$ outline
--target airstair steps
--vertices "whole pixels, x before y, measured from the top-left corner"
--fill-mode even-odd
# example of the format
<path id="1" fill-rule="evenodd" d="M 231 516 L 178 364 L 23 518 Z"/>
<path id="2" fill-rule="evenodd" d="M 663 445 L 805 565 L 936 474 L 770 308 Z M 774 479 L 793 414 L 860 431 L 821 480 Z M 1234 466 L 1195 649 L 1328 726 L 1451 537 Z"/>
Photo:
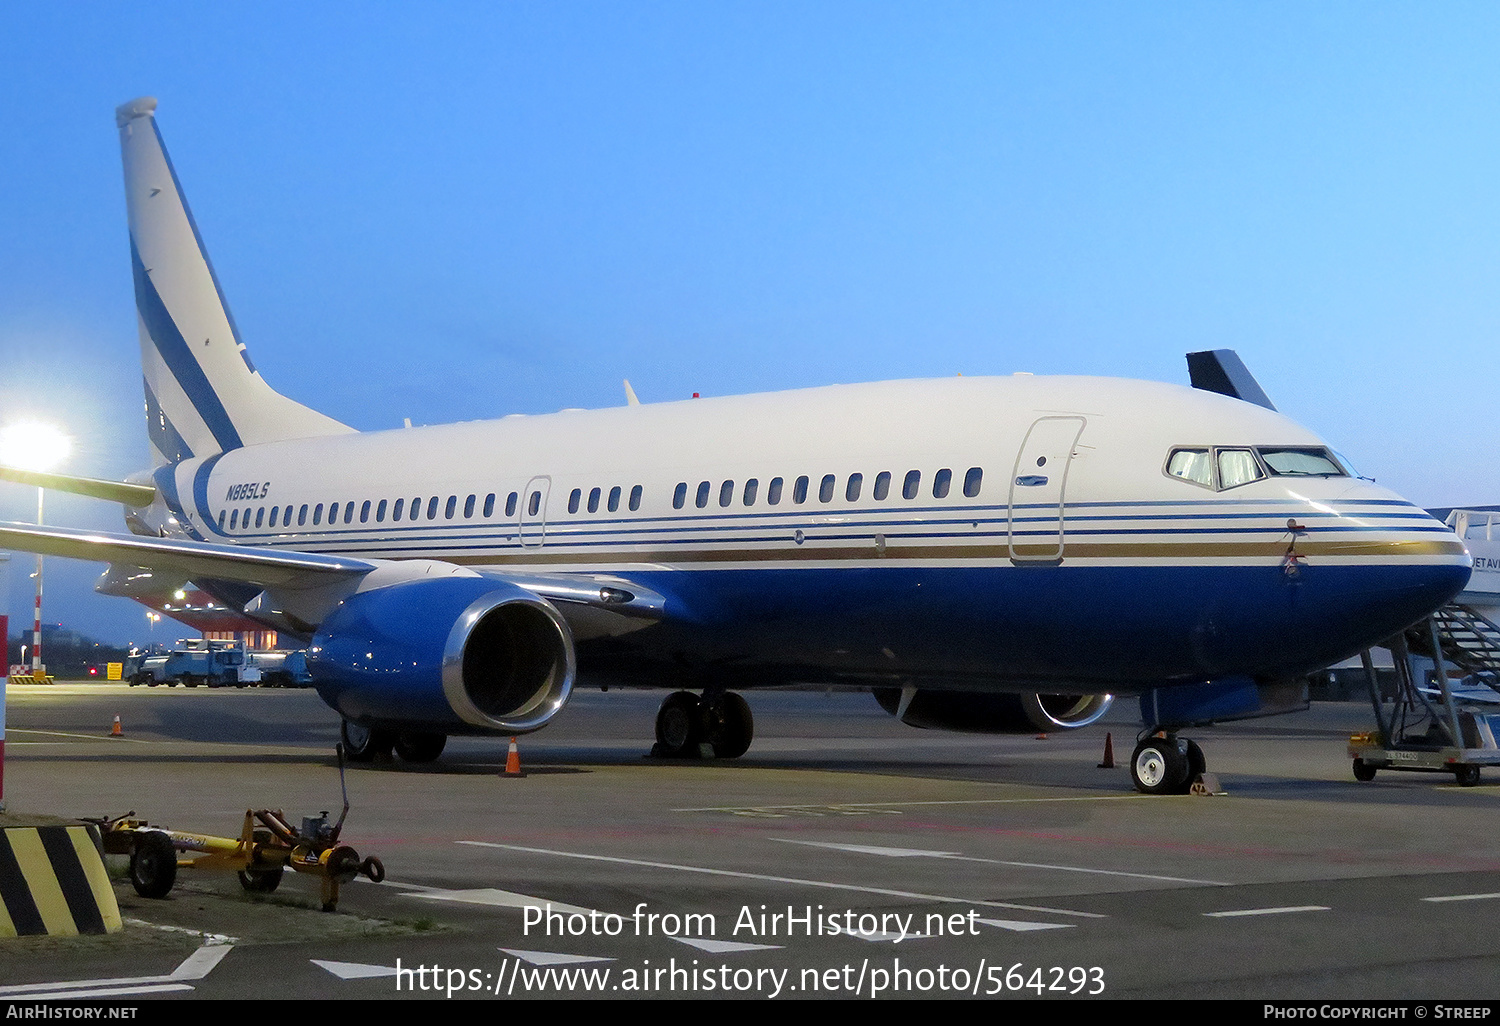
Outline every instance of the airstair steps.
<path id="1" fill-rule="evenodd" d="M 1450 603 L 1437 611 L 1431 616 L 1442 648 L 1442 658 L 1448 664 L 1462 670 L 1472 679 L 1500 692 L 1500 627 L 1470 607 Z M 1412 651 L 1430 657 L 1433 651 L 1427 621 L 1423 622 L 1407 630 L 1407 641 Z"/>

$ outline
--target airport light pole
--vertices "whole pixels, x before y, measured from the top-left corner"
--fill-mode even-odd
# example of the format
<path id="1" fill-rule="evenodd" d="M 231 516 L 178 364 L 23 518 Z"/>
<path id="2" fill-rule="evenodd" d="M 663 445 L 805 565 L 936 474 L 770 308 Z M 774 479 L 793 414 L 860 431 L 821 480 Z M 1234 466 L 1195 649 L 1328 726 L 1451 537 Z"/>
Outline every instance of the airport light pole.
<path id="1" fill-rule="evenodd" d="M 45 473 L 57 466 L 69 453 L 71 446 L 69 437 L 53 425 L 35 421 L 18 421 L 0 429 L 0 462 L 19 469 Z M 39 679 L 44 673 L 41 633 L 41 615 L 43 592 L 43 556 L 37 553 L 35 576 L 36 583 L 32 654 L 32 674 Z M 43 526 L 44 489 L 38 485 L 37 526 Z"/>

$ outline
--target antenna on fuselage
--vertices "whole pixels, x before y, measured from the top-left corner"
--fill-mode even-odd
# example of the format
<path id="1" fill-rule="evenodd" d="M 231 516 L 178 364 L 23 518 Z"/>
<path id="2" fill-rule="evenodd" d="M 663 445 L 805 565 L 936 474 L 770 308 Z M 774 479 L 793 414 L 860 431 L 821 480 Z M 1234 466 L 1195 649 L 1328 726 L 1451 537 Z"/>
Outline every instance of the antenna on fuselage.
<path id="1" fill-rule="evenodd" d="M 1234 350 L 1224 349 L 1186 354 L 1192 387 L 1233 397 L 1275 411 L 1275 406 Z"/>
<path id="2" fill-rule="evenodd" d="M 641 404 L 632 386 L 628 379 L 623 379 L 624 388 L 626 395 L 628 406 L 639 406 Z"/>

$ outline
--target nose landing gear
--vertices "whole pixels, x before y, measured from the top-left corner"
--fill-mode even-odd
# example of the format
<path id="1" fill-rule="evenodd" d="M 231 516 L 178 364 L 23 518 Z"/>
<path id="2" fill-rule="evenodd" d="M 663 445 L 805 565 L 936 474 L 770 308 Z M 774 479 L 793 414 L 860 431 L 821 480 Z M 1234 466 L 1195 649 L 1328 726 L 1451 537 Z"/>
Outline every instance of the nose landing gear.
<path id="1" fill-rule="evenodd" d="M 1206 769 L 1206 761 L 1201 748 L 1193 741 L 1168 732 L 1157 731 L 1140 741 L 1132 754 L 1130 766 L 1132 781 L 1137 790 L 1147 794 L 1187 794 Z"/>

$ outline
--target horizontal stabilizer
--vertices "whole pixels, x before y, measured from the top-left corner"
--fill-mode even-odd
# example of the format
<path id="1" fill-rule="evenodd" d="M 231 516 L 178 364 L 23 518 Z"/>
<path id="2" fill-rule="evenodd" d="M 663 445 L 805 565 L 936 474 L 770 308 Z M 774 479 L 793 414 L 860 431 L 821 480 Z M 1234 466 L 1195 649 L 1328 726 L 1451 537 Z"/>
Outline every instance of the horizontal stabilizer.
<path id="1" fill-rule="evenodd" d="M 154 486 L 45 473 L 0 466 L 0 480 L 8 481 L 118 502 L 130 507 L 139 508 L 151 505 L 157 494 Z"/>
<path id="2" fill-rule="evenodd" d="M 1235 351 L 1226 349 L 1186 354 L 1192 387 L 1233 397 L 1275 411 L 1276 408 Z"/>

